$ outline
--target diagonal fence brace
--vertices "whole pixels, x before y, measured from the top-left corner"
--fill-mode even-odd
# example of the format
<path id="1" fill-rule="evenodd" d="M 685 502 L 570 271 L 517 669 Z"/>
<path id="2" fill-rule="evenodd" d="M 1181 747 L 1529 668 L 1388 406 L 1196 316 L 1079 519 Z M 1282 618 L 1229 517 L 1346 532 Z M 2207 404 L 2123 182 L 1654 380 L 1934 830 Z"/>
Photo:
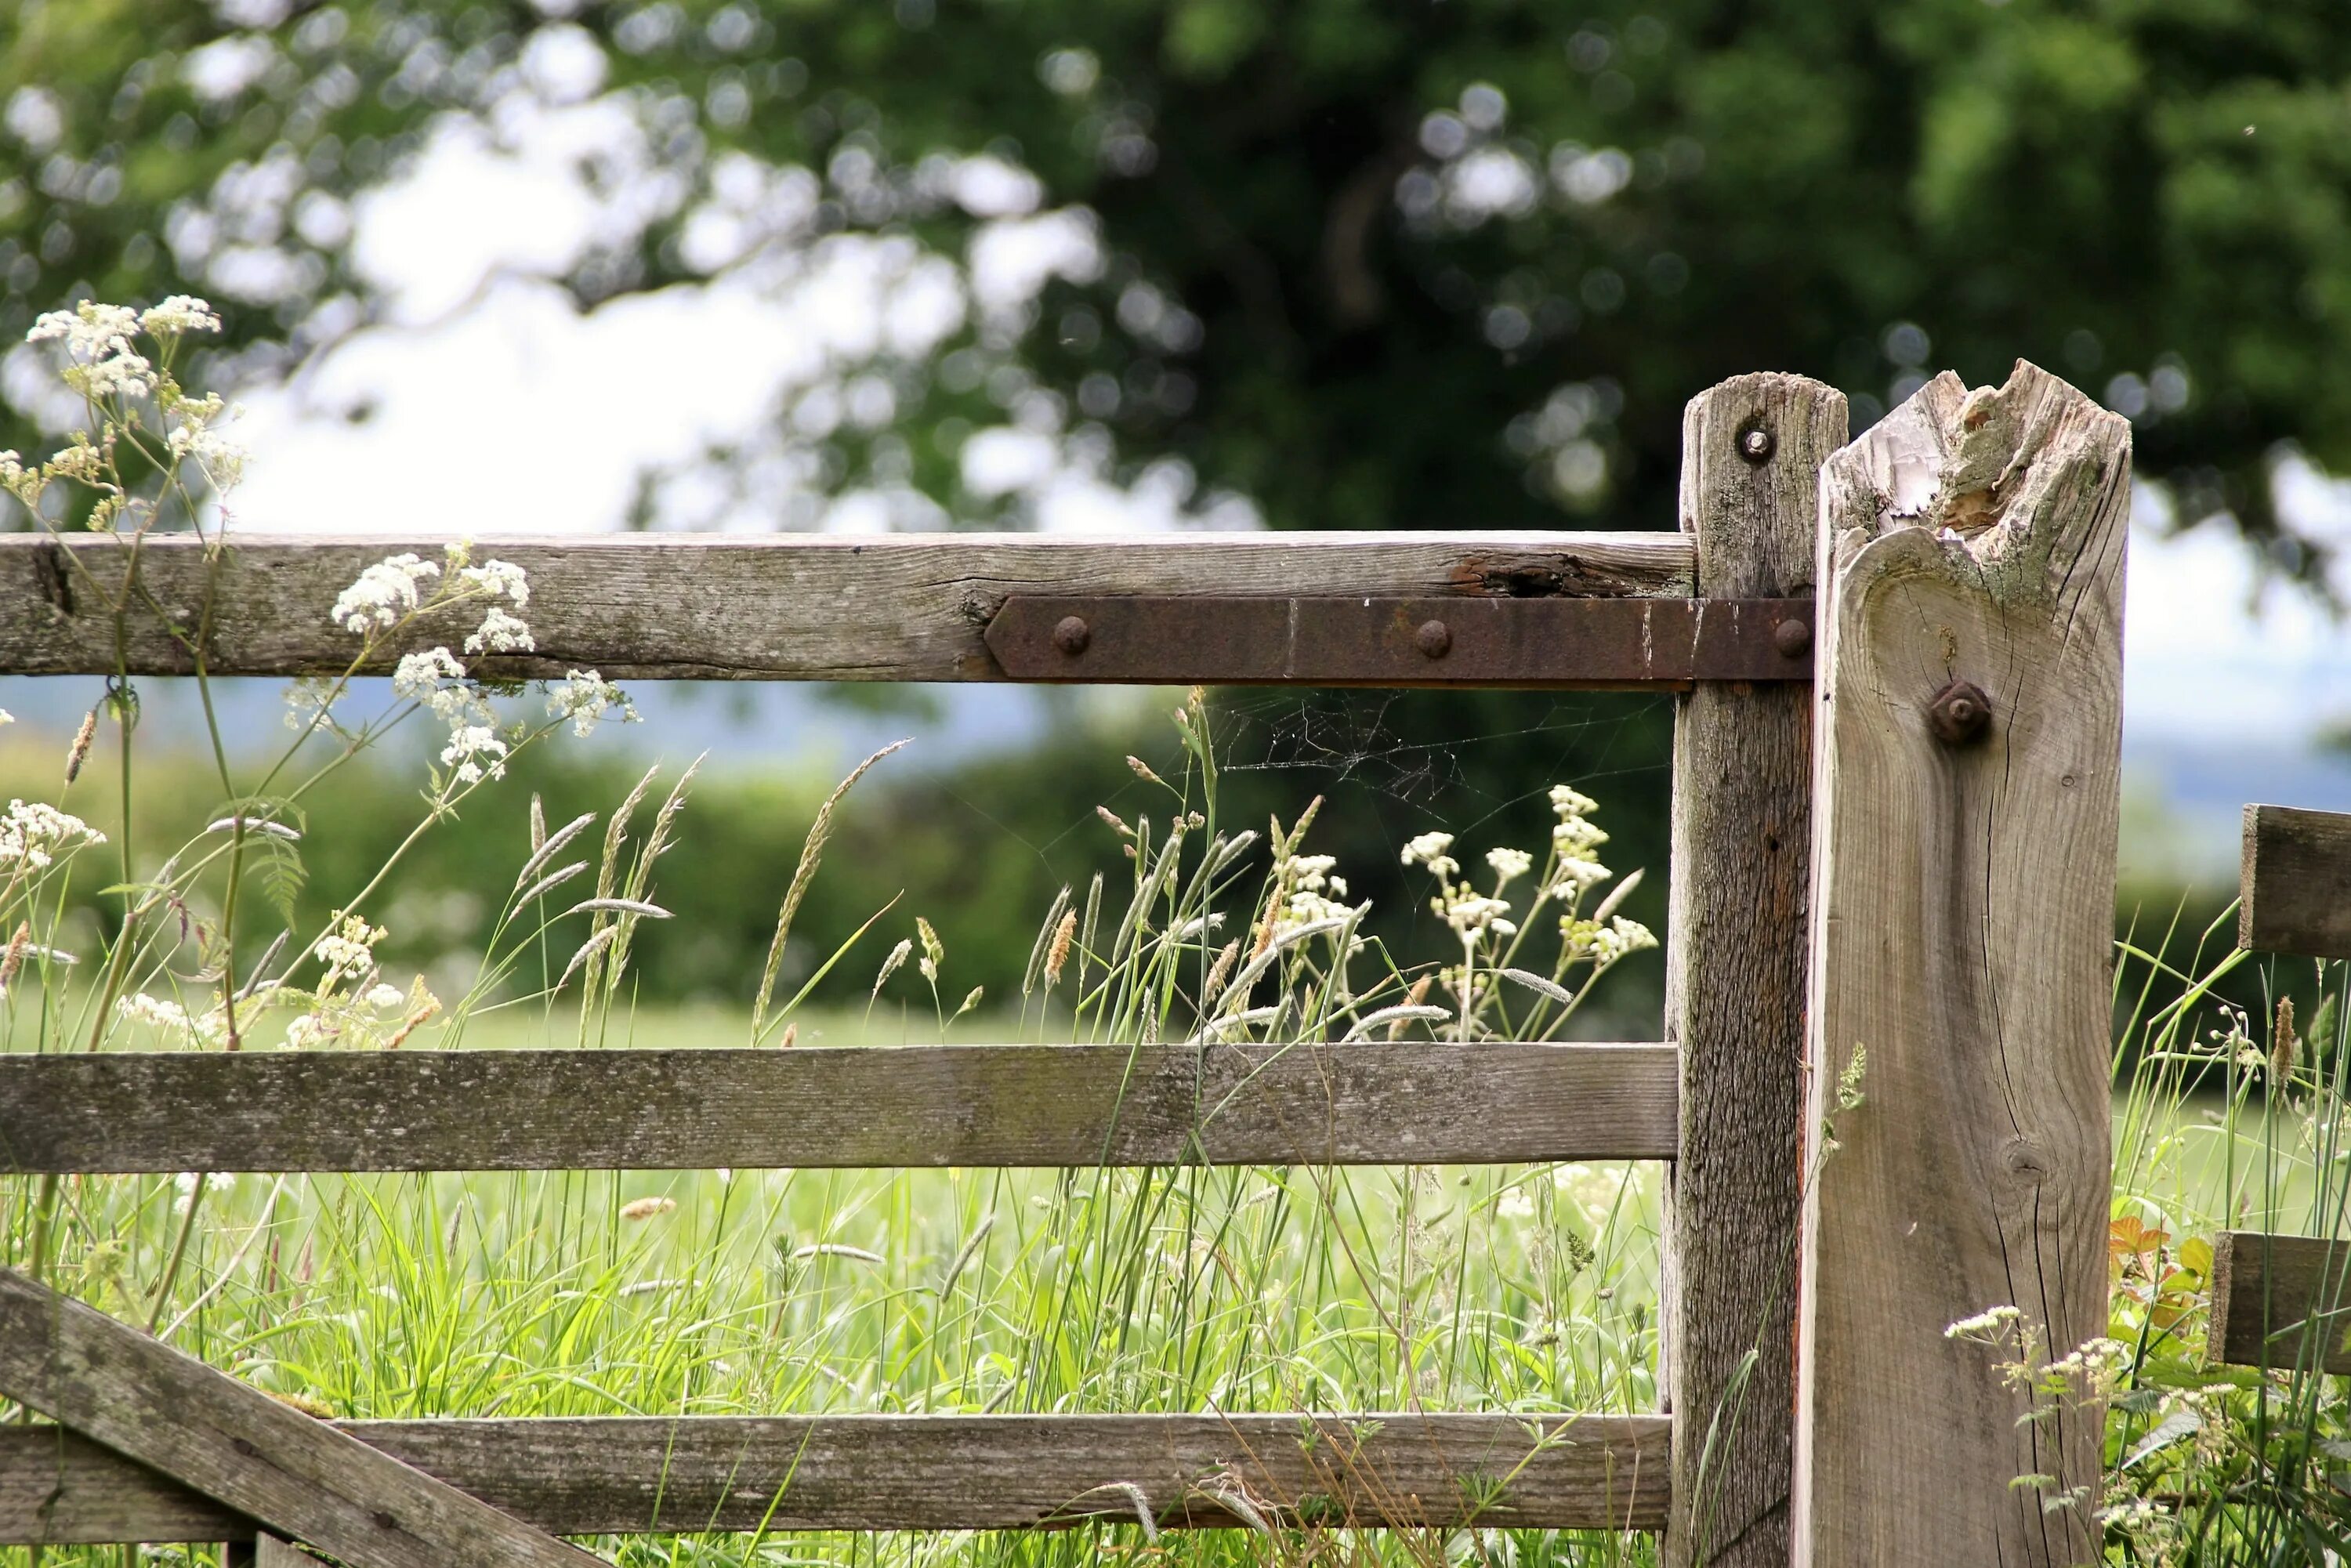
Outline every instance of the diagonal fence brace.
<path id="1" fill-rule="evenodd" d="M 277 1533 L 317 1547 L 355 1568 L 596 1568 L 601 1561 L 144 1334 L 14 1270 L 0 1269 L 0 1393 L 256 1521 Z"/>

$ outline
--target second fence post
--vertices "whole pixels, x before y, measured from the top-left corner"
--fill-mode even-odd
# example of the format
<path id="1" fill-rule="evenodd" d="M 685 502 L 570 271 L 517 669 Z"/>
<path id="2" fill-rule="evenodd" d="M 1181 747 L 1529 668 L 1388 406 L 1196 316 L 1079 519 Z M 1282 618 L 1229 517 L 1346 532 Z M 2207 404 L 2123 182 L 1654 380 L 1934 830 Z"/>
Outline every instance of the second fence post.
<path id="1" fill-rule="evenodd" d="M 1668 1563 L 1785 1568 L 1789 1490 L 1805 928 L 1810 822 L 1812 689 L 1802 684 L 1704 683 L 1678 703 L 1675 735 L 1665 1039 L 1677 1047 L 1681 1083 L 1679 1145 L 1669 1190 L 1663 1357 L 1667 1398 L 1676 1419 Z M 1696 593 L 1719 598 L 1802 596 L 1813 582 L 1819 469 L 1846 436 L 1846 400 L 1835 390 L 1800 376 L 1767 373 L 1734 377 L 1690 401 L 1684 423 L 1679 526 L 1696 541 Z"/>
<path id="2" fill-rule="evenodd" d="M 2118 803 L 2122 580 L 2130 496 L 2128 424 L 2053 376 L 2021 361 L 2004 385 L 1970 390 L 1947 371 L 1833 459 L 1824 472 L 1810 1040 L 1811 1152 L 1804 1217 L 1793 1563 L 1816 1568 L 1990 1563 L 2058 1568 L 2097 1561 L 2102 1417 L 2092 1371 L 2064 1358 L 2106 1332 L 2110 987 Z"/>

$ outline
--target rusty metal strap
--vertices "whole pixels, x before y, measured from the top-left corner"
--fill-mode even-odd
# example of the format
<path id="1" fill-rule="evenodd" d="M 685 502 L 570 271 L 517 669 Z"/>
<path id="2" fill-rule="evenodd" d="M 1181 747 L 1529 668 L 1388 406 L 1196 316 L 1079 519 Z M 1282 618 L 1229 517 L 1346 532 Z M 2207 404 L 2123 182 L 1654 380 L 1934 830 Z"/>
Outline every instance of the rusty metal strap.
<path id="1" fill-rule="evenodd" d="M 1468 686 L 1614 689 L 1686 685 L 1701 681 L 1770 682 L 1812 679 L 1813 600 L 1271 597 L 1025 596 L 1009 597 L 987 626 L 986 643 L 1008 678 L 1027 681 L 1112 684 L 1285 684 L 1386 686 Z"/>

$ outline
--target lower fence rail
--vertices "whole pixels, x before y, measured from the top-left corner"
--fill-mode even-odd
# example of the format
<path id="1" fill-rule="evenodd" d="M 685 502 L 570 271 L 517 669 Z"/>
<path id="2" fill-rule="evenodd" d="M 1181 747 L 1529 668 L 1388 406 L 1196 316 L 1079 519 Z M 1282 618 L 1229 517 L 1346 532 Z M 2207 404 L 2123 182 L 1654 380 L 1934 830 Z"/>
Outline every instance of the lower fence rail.
<path id="1" fill-rule="evenodd" d="M 1025 1528 L 1152 1520 L 1154 1529 L 1301 1525 L 1655 1530 L 1666 1521 L 1670 1417 L 1382 1413 L 611 1417 L 347 1421 L 339 1429 L 536 1528 L 557 1535 L 772 1531 Z M 253 1537 L 255 1521 L 60 1426 L 0 1427 L 0 1545 L 199 1542 Z"/>
<path id="2" fill-rule="evenodd" d="M 1588 1158 L 1671 1158 L 1678 1141 L 1675 1052 L 1670 1046 L 1363 1041 L 1330 1045 L 946 1046 L 898 1049 L 195 1052 L 0 1055 L 0 1174 L 710 1168 L 1460 1164 Z"/>

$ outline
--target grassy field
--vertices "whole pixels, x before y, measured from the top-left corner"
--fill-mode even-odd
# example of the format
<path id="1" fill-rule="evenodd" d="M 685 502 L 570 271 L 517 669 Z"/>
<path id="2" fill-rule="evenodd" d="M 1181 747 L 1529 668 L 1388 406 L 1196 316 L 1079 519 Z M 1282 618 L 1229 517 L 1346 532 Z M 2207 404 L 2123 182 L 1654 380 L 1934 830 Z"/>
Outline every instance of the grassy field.
<path id="1" fill-rule="evenodd" d="M 67 1289 L 263 1388 L 340 1416 L 1458 1408 L 1586 1412 L 1654 1409 L 1657 1167 L 1593 1165 L 1470 1169 L 586 1173 L 213 1177 L 169 1297 L 148 1293 L 167 1270 L 193 1183 L 184 1178 L 89 1178 L 66 1183 L 57 1251 Z M 1143 1544 L 1132 1527 L 1044 1538 L 730 1537 L 601 1542 L 627 1562 L 1082 1561 Z M 642 1044 L 739 1044 L 748 1019 L 715 1012 L 646 1012 L 620 1031 Z M 468 1030 L 472 1047 L 569 1043 L 569 1023 L 491 1013 Z M 1162 1542 L 1171 1561 L 1261 1561 L 1262 1546 L 1219 1531 Z M 806 1020 L 802 1039 L 887 1044 L 913 1026 L 852 1016 Z M 1646 1544 L 1529 1540 L 1527 1562 L 1573 1549 L 1604 1562 Z M 1401 1561 L 1441 1552 L 1441 1542 L 1362 1536 L 1353 1550 Z M 34 1183 L 6 1183 L 11 1241 L 28 1235 Z M 46 1563 L 117 1562 L 110 1550 L 49 1553 Z M 965 1019 L 959 1036 L 1002 1036 L 1017 1025 Z"/>

